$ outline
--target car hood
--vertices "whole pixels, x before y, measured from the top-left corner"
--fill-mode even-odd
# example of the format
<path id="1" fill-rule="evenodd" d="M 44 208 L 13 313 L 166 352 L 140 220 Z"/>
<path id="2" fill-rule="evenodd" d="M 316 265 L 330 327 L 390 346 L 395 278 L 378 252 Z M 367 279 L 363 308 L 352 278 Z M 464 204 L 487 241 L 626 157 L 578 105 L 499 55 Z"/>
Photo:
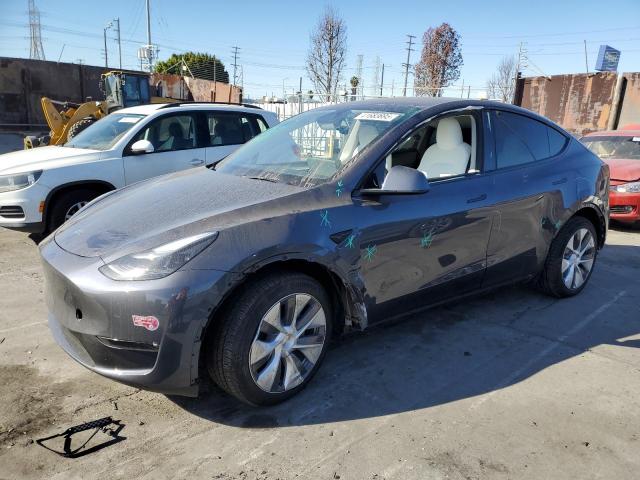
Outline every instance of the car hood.
<path id="1" fill-rule="evenodd" d="M 238 215 L 240 210 L 300 192 L 305 192 L 302 188 L 219 173 L 202 167 L 144 181 L 105 195 L 75 216 L 55 233 L 55 241 L 64 250 L 83 257 L 101 257 L 106 261 L 136 251 L 142 251 L 181 238 L 209 231 L 216 231 L 246 220 L 246 214 Z"/>
<path id="2" fill-rule="evenodd" d="M 640 160 L 632 159 L 603 159 L 603 161 L 609 165 L 610 171 L 610 176 L 611 180 L 627 182 L 635 181 L 640 179 Z"/>
<path id="3" fill-rule="evenodd" d="M 22 150 L 0 155 L 0 175 L 11 174 L 46 169 L 74 163 L 78 163 L 79 160 L 84 161 L 90 161 L 98 159 L 102 152 L 97 150 L 83 149 L 59 146 L 47 146 L 26 150 Z"/>

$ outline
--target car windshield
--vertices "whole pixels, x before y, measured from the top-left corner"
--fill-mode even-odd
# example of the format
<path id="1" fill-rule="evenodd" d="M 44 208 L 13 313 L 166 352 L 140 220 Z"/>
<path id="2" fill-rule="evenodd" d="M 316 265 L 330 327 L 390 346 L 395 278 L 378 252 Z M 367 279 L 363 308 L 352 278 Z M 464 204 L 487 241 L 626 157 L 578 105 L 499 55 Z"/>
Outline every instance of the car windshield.
<path id="1" fill-rule="evenodd" d="M 385 105 L 378 108 L 343 108 L 311 110 L 293 117 L 259 135 L 220 162 L 215 169 L 224 173 L 304 187 L 312 187 L 326 182 L 345 167 L 353 158 L 369 144 L 393 127 L 418 111 L 416 107 L 401 105 Z"/>
<path id="2" fill-rule="evenodd" d="M 79 133 L 64 145 L 67 147 L 101 150 L 107 150 L 114 146 L 123 135 L 146 115 L 136 114 L 113 113 L 102 119 L 94 123 Z"/>
<path id="3" fill-rule="evenodd" d="M 604 159 L 631 159 L 640 160 L 640 137 L 624 136 L 602 136 L 600 137 L 594 136 L 592 137 L 585 137 L 581 139 L 582 143 L 590 149 L 595 154 Z"/>

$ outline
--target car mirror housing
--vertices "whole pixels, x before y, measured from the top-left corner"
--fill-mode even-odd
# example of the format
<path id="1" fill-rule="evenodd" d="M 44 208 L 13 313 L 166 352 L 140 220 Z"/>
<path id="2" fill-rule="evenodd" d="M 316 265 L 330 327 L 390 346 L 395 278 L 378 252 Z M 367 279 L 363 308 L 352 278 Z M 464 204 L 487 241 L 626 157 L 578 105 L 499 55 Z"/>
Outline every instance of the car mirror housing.
<path id="1" fill-rule="evenodd" d="M 398 165 L 391 168 L 386 176 L 382 187 L 378 189 L 364 189 L 359 192 L 364 195 L 379 195 L 402 194 L 421 194 L 429 191 L 430 186 L 426 176 L 422 171 L 412 168 Z"/>
<path id="2" fill-rule="evenodd" d="M 142 139 L 144 140 L 139 140 L 132 144 L 131 149 L 132 154 L 145 154 L 154 152 L 154 146 L 150 141 Z"/>

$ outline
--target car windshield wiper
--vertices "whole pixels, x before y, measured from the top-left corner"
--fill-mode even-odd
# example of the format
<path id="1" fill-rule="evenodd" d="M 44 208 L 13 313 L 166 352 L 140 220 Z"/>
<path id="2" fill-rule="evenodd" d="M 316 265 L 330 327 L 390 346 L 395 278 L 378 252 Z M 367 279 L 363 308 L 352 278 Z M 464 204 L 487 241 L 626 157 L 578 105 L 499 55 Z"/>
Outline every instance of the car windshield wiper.
<path id="1" fill-rule="evenodd" d="M 279 181 L 272 178 L 260 176 L 251 176 L 243 175 L 243 177 L 256 180 L 267 181 L 273 183 L 280 183 Z"/>

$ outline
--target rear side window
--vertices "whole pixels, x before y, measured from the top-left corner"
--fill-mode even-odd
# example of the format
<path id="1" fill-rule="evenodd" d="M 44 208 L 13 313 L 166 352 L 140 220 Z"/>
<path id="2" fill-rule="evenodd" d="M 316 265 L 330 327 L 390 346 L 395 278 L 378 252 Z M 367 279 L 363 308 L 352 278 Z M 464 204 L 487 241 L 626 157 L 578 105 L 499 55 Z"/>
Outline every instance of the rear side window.
<path id="1" fill-rule="evenodd" d="M 207 124 L 209 132 L 210 142 L 210 146 L 214 146 L 235 145 L 245 143 L 268 128 L 262 119 L 254 115 L 238 113 L 224 112 L 207 112 Z"/>
<path id="2" fill-rule="evenodd" d="M 495 137 L 497 168 L 502 168 L 524 164 L 548 158 L 558 154 L 564 147 L 567 141 L 566 137 L 556 130 L 538 121 L 525 116 L 496 110 L 493 114 L 493 129 Z"/>

